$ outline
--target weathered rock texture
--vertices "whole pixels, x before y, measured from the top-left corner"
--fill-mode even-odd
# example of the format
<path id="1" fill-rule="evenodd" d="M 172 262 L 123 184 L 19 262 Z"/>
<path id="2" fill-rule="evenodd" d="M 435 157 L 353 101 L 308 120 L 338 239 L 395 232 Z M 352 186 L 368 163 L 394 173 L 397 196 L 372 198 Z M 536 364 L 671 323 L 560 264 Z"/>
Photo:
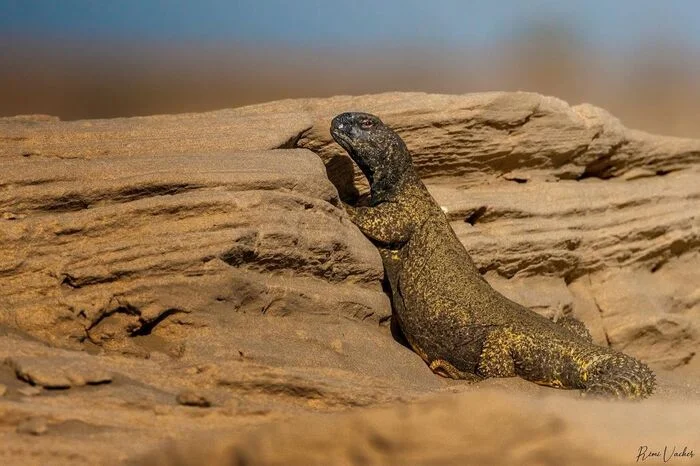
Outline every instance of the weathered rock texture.
<path id="1" fill-rule="evenodd" d="M 573 440 L 589 402 L 562 401 L 562 411 L 530 424 L 547 403 L 539 398 L 552 391 L 516 381 L 492 381 L 472 386 L 435 377 L 414 354 L 392 338 L 388 323 L 390 311 L 379 255 L 340 209 L 340 198 L 355 199 L 365 188 L 352 164 L 327 134 L 330 118 L 341 111 L 362 110 L 378 114 L 404 137 L 426 182 L 487 279 L 506 295 L 548 316 L 572 313 L 585 321 L 596 340 L 641 358 L 660 371 L 659 414 L 668 399 L 697 404 L 700 368 L 695 357 L 700 340 L 700 141 L 669 138 L 629 130 L 605 111 L 586 104 L 572 107 L 554 98 L 525 93 L 493 93 L 458 96 L 396 93 L 373 96 L 294 100 L 201 114 L 68 122 L 41 115 L 0 119 L 0 362 L 0 437 L 13 448 L 0 452 L 0 463 L 9 464 L 31 457 L 55 464 L 96 463 L 138 457 L 163 439 L 188 437 L 212 428 L 221 434 L 221 461 L 244 457 L 251 465 L 293 461 L 307 451 L 322 465 L 329 459 L 319 448 L 353 430 L 338 458 L 376 463 L 458 461 L 471 451 L 460 448 L 469 439 L 481 446 L 475 454 L 486 462 L 506 444 L 488 434 L 513 418 L 513 442 L 520 445 L 501 460 L 552 463 L 624 458 Z M 227 443 L 256 425 L 294 419 L 301 413 L 320 413 L 411 399 L 442 390 L 471 392 L 467 398 L 449 398 L 413 408 L 397 405 L 384 411 L 319 419 L 311 437 L 299 443 L 293 428 L 269 427 L 230 448 Z M 588 432 L 594 433 L 639 409 L 636 405 L 595 405 Z M 534 396 L 514 403 L 533 405 L 515 418 L 508 400 L 514 391 Z M 548 435 L 570 446 L 575 455 L 554 456 L 555 440 L 539 443 Z M 471 420 L 466 413 L 493 398 L 497 408 Z M 297 446 L 278 458 L 266 442 Z M 405 418 L 407 441 L 392 425 Z M 673 409 L 700 416 L 696 406 Z M 451 412 L 464 421 L 444 425 Z M 489 396 L 491 386 L 506 390 Z"/>
<path id="2" fill-rule="evenodd" d="M 199 156 L 125 157 L 79 160 L 8 160 L 1 178 L 0 208 L 4 214 L 2 276 L 0 294 L 6 307 L 0 321 L 60 346 L 92 345 L 123 348 L 131 337 L 151 334 L 156 326 L 199 327 L 212 325 L 205 316 L 220 309 L 266 313 L 333 313 L 349 317 L 378 319 L 389 314 L 381 288 L 382 269 L 377 253 L 367 246 L 364 237 L 342 216 L 335 190 L 325 176 L 323 165 L 311 152 L 300 150 L 235 153 Z M 183 340 L 168 342 L 181 345 L 189 332 L 181 332 Z"/>
<path id="3" fill-rule="evenodd" d="M 341 148 L 334 143 L 328 131 L 329 121 L 335 114 L 352 109 L 378 114 L 401 135 L 409 147 L 421 175 L 426 178 L 459 178 L 459 183 L 485 183 L 499 177 L 519 181 L 537 177 L 555 180 L 581 179 L 594 177 L 604 179 L 621 176 L 636 177 L 660 175 L 697 165 L 700 158 L 700 142 L 693 140 L 661 137 L 626 129 L 619 121 L 602 109 L 586 104 L 573 107 L 558 99 L 530 93 L 507 93 L 496 92 L 461 96 L 398 93 L 375 96 L 281 101 L 239 109 L 242 116 L 255 117 L 268 113 L 278 114 L 302 112 L 315 122 L 313 127 L 300 136 L 297 145 L 308 148 L 319 154 L 329 167 L 329 175 L 332 180 L 343 179 L 349 166 Z"/>

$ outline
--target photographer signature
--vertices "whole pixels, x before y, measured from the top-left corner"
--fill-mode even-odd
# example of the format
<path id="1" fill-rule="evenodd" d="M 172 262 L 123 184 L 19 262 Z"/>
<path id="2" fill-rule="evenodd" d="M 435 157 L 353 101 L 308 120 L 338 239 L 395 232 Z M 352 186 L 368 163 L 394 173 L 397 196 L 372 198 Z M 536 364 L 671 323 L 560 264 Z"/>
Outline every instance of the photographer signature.
<path id="1" fill-rule="evenodd" d="M 637 455 L 636 462 L 643 462 L 649 459 L 663 459 L 664 463 L 676 458 L 692 458 L 695 456 L 694 451 L 686 446 L 681 450 L 674 445 L 672 447 L 664 446 L 663 450 L 651 450 L 648 446 L 644 445 L 639 447 L 639 450 Z"/>

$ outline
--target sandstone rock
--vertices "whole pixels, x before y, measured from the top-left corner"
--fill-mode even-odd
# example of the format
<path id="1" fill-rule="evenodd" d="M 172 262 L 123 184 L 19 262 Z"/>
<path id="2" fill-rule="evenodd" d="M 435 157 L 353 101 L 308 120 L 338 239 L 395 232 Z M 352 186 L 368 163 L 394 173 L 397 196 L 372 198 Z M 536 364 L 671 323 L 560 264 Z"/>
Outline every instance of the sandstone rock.
<path id="1" fill-rule="evenodd" d="M 48 430 L 48 423 L 46 418 L 40 417 L 32 417 L 19 424 L 17 428 L 17 432 L 21 434 L 40 435 L 45 434 Z"/>
<path id="2" fill-rule="evenodd" d="M 27 117 L 0 119 L 0 362 L 0 382 L 9 389 L 0 400 L 0 427 L 7 426 L 15 460 L 29 457 L 48 464 L 112 463 L 142 454 L 164 440 L 220 431 L 222 458 L 245 458 L 255 464 L 273 458 L 269 444 L 289 445 L 289 463 L 307 452 L 323 464 L 335 461 L 420 462 L 461 461 L 466 442 L 484 462 L 499 452 L 512 462 L 633 461 L 640 438 L 683 438 L 665 422 L 697 403 L 700 295 L 699 142 L 651 135 L 627 129 L 603 110 L 528 93 L 490 93 L 459 96 L 393 93 L 374 96 L 292 100 L 201 114 L 73 122 Z M 659 431 L 644 430 L 636 409 L 571 400 L 559 404 L 529 399 L 554 391 L 518 380 L 492 380 L 473 385 L 435 377 L 418 357 L 390 335 L 390 303 L 382 288 L 383 269 L 376 250 L 346 218 L 338 198 L 358 195 L 358 173 L 327 133 L 331 116 L 350 109 L 376 112 L 403 135 L 429 188 L 488 280 L 506 295 L 552 318 L 569 313 L 585 321 L 597 343 L 610 345 L 650 362 L 659 373 L 658 406 L 649 408 Z M 95 374 L 108 374 L 112 383 L 62 391 L 47 390 L 37 399 L 17 394 L 43 391 L 17 380 L 17 375 L 41 387 L 87 384 Z M 206 410 L 176 408 L 172 395 L 193 389 L 215 403 Z M 15 425 L 36 415 L 51 419 L 50 436 L 17 435 Z M 371 406 L 387 402 L 386 412 L 364 411 L 319 422 L 297 416 Z M 442 391 L 464 391 L 468 397 L 414 407 L 402 404 Z M 610 428 L 630 432 L 629 451 L 612 452 Z M 312 426 L 306 440 L 278 423 L 285 421 Z M 248 436 L 251 426 L 278 424 Z M 512 421 L 502 438 L 492 433 Z M 563 398 L 579 398 L 576 392 L 556 392 Z M 491 387 L 508 393 L 491 396 Z M 520 445 L 504 454 L 504 445 Z"/>
<path id="3" fill-rule="evenodd" d="M 40 387 L 30 386 L 26 386 L 28 387 L 23 387 L 17 390 L 17 392 L 21 395 L 29 397 L 36 396 L 42 393 L 42 391 Z"/>
<path id="4" fill-rule="evenodd" d="M 190 437 L 199 432 L 240 432 L 265 423 L 291 419 L 299 414 L 335 411 L 389 401 L 414 399 L 424 393 L 453 385 L 450 381 L 434 377 L 413 353 L 392 340 L 386 328 L 353 319 L 318 315 L 309 320 L 234 314 L 216 326 L 202 335 L 192 328 L 187 351 L 179 358 L 169 357 L 155 349 L 147 359 L 113 351 L 93 356 L 81 351 L 53 348 L 17 335 L 0 335 L 0 359 L 34 360 L 50 356 L 59 361 L 72 360 L 79 364 L 97 365 L 114 376 L 112 382 L 76 390 L 43 390 L 41 401 L 17 396 L 14 389 L 0 400 L 0 428 L 11 425 L 13 434 L 6 434 L 13 447 L 8 464 L 19 462 L 30 455 L 47 464 L 84 464 L 107 463 L 142 455 L 162 441 L 173 438 Z M 50 434 L 26 442 L 15 426 L 36 415 L 51 419 Z M 207 410 L 173 408 L 173 394 L 191 390 L 214 402 Z M 343 355 L 324 345 L 340 336 L 347 341 Z M 0 379 L 12 388 L 21 384 L 14 378 L 5 380 L 7 366 L 0 366 Z M 21 391 L 42 392 L 39 387 L 24 386 Z"/>
<path id="5" fill-rule="evenodd" d="M 376 95 L 284 100 L 228 110 L 195 114 L 65 122 L 50 119 L 0 118 L 0 157 L 46 157 L 77 158 L 119 155 L 144 155 L 203 154 L 228 150 L 262 150 L 297 147 L 308 148 L 320 155 L 326 164 L 331 179 L 344 194 L 353 192 L 348 182 L 362 180 L 347 156 L 332 140 L 328 131 L 330 119 L 342 111 L 361 110 L 376 113 L 399 132 L 411 149 L 422 177 L 459 177 L 462 183 L 484 183 L 500 176 L 515 179 L 545 178 L 556 179 L 607 178 L 621 176 L 655 176 L 686 168 L 700 162 L 700 142 L 689 139 L 663 137 L 627 129 L 606 111 L 589 104 L 571 106 L 558 99 L 525 92 L 495 92 L 459 95 L 443 95 L 399 92 Z"/>
<path id="6" fill-rule="evenodd" d="M 316 156 L 305 150 L 272 152 L 241 152 L 193 157 L 139 157 L 56 161 L 21 160 L 7 163 L 0 177 L 0 209 L 26 216 L 16 220 L 3 220 L 1 273 L 6 277 L 0 285 L 0 302 L 7 311 L 0 316 L 0 321 L 62 346 L 92 345 L 141 353 L 132 345 L 134 337 L 150 334 L 156 326 L 168 323 L 173 327 L 206 327 L 214 309 L 271 314 L 329 312 L 377 322 L 389 314 L 388 300 L 381 289 L 382 266 L 377 253 L 337 206 L 337 196 Z"/>
<path id="7" fill-rule="evenodd" d="M 620 176 L 634 169 L 644 169 L 653 175 L 682 169 L 700 163 L 700 141 L 654 136 L 638 131 L 627 130 L 619 121 L 604 110 L 588 104 L 571 107 L 561 100 L 532 93 L 492 92 L 457 96 L 416 93 L 390 93 L 377 96 L 343 96 L 326 99 L 301 99 L 280 101 L 238 109 L 242 115 L 258 117 L 262 115 L 296 112 L 311 116 L 315 126 L 302 135 L 296 145 L 314 150 L 326 162 L 331 180 L 340 187 L 341 195 L 352 195 L 348 182 L 353 179 L 353 167 L 342 149 L 333 142 L 328 131 L 330 119 L 336 114 L 345 111 L 360 110 L 378 114 L 402 136 L 411 150 L 419 172 L 424 178 L 457 177 L 456 183 L 480 184 L 515 172 L 531 177 L 554 179 L 610 178 Z M 361 182 L 360 174 L 355 168 L 354 179 Z"/>
<path id="8" fill-rule="evenodd" d="M 695 200 L 700 194 L 697 183 L 700 172 L 699 166 L 680 172 L 648 179 L 630 181 L 616 180 L 559 181 L 555 183 L 539 182 L 525 184 L 499 183 L 469 188 L 446 184 L 430 183 L 429 189 L 439 203 L 446 207 L 455 229 L 482 270 L 496 270 L 500 275 L 508 277 L 541 274 L 565 276 L 570 281 L 585 274 L 605 268 L 637 265 L 656 270 L 671 258 L 697 250 L 700 245 L 696 219 L 698 204 Z M 497 254 L 496 248 L 505 250 Z"/>
<path id="9" fill-rule="evenodd" d="M 62 389 L 89 384 L 92 385 L 112 382 L 112 375 L 87 358 L 81 358 L 71 355 L 71 357 L 56 357 L 52 356 L 44 357 L 10 357 L 5 360 L 5 364 L 11 367 L 15 372 L 18 378 L 34 385 L 46 388 Z"/>
<path id="10" fill-rule="evenodd" d="M 299 136 L 311 126 L 311 121 L 301 115 L 265 115 L 260 118 L 239 118 L 239 111 L 234 109 L 203 113 L 63 122 L 55 118 L 0 118 L 0 158 L 10 157 L 75 159 L 111 156 L 129 156 L 195 154 L 202 155 L 226 151 L 261 150 L 293 147 Z"/>
<path id="11" fill-rule="evenodd" d="M 187 406 L 199 407 L 206 408 L 211 406 L 212 402 L 204 395 L 195 391 L 190 390 L 186 390 L 181 392 L 176 396 L 176 400 L 179 404 Z"/>
<path id="12" fill-rule="evenodd" d="M 676 259 L 671 260 L 658 270 L 611 269 L 602 271 L 591 276 L 591 291 L 600 310 L 607 338 L 611 345 L 657 365 L 671 369 L 686 364 L 694 358 L 699 350 L 700 330 L 700 294 L 698 286 L 700 282 L 700 254 L 684 254 Z"/>

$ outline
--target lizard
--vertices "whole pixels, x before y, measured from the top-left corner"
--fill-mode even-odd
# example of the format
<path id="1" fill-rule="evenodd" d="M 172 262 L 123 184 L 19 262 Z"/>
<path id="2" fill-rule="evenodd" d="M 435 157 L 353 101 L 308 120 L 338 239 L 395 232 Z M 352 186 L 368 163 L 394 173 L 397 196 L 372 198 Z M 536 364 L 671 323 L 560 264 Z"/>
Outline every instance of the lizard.
<path id="1" fill-rule="evenodd" d="M 343 204 L 350 219 L 379 250 L 390 290 L 392 317 L 411 347 L 435 373 L 444 377 L 474 381 L 492 377 L 519 377 L 545 386 L 582 390 L 583 394 L 639 399 L 653 394 L 656 378 L 648 366 L 636 359 L 612 348 L 595 344 L 583 322 L 568 316 L 553 321 L 507 298 L 492 288 L 480 272 L 453 230 L 445 213 L 431 195 L 417 173 L 407 146 L 399 135 L 374 115 L 360 112 L 348 112 L 336 116 L 332 121 L 330 131 L 333 138 L 360 168 L 370 185 L 369 206 Z"/>

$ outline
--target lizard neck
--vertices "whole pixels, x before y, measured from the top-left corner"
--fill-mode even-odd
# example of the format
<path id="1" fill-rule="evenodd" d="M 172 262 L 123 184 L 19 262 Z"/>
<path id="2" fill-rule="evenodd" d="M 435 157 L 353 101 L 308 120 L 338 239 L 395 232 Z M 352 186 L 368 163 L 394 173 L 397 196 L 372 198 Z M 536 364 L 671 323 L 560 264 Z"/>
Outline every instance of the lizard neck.
<path id="1" fill-rule="evenodd" d="M 376 172 L 373 177 L 373 181 L 371 185 L 371 204 L 376 205 L 393 199 L 401 192 L 404 187 L 411 183 L 414 183 L 420 180 L 412 165 L 408 165 L 402 170 L 392 170 L 386 173 Z"/>

